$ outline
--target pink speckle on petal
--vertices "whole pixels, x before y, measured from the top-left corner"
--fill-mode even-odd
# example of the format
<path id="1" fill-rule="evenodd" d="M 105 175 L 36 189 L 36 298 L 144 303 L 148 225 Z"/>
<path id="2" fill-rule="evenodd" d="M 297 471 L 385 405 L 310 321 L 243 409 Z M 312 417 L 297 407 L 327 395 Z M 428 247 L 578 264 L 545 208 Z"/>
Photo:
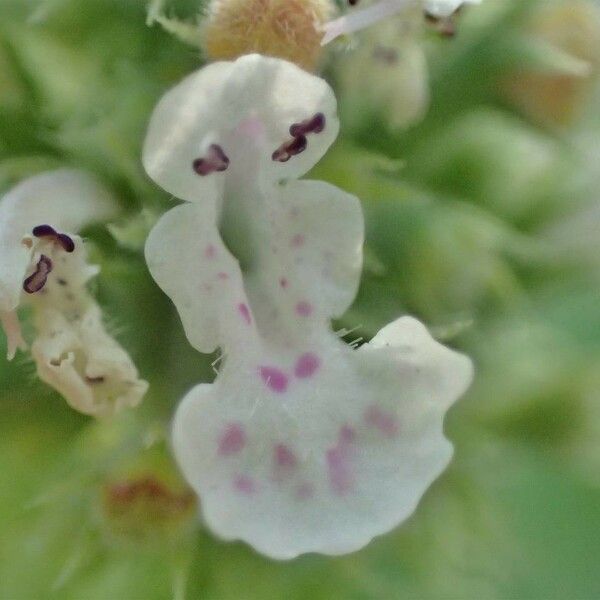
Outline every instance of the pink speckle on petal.
<path id="1" fill-rule="evenodd" d="M 253 494 L 256 490 L 256 486 L 254 480 L 250 477 L 246 475 L 237 475 L 234 479 L 233 483 L 235 490 L 243 494 L 248 495 Z"/>
<path id="2" fill-rule="evenodd" d="M 283 277 L 281 277 L 279 281 L 279 284 L 281 288 L 285 289 L 289 286 L 289 282 L 287 278 Z"/>
<path id="3" fill-rule="evenodd" d="M 278 368 L 274 367 L 263 366 L 259 368 L 260 375 L 266 385 L 273 391 L 279 393 L 283 393 L 287 390 L 289 382 L 287 375 Z"/>
<path id="4" fill-rule="evenodd" d="M 229 279 L 229 275 L 227 273 L 223 272 L 219 272 L 217 275 L 218 279 L 224 281 Z"/>
<path id="5" fill-rule="evenodd" d="M 248 307 L 245 303 L 240 303 L 238 306 L 238 310 L 245 322 L 249 325 L 252 323 L 252 320 L 249 308 Z"/>
<path id="6" fill-rule="evenodd" d="M 277 444 L 274 448 L 274 456 L 277 467 L 288 469 L 294 469 L 297 465 L 297 459 L 295 455 L 291 449 L 284 444 Z"/>
<path id="7" fill-rule="evenodd" d="M 344 445 L 353 443 L 356 439 L 356 433 L 355 429 L 348 425 L 345 425 L 341 427 L 339 435 L 339 440 L 338 438 L 339 445 Z"/>
<path id="8" fill-rule="evenodd" d="M 239 133 L 248 137 L 253 138 L 258 138 L 264 135 L 265 129 L 263 122 L 259 118 L 255 117 L 250 117 L 240 122 L 236 128 Z"/>
<path id="9" fill-rule="evenodd" d="M 239 452 L 244 448 L 246 441 L 246 436 L 243 427 L 237 423 L 229 424 L 220 438 L 218 450 L 220 455 L 227 456 L 235 454 Z"/>
<path id="10" fill-rule="evenodd" d="M 300 500 L 308 500 L 314 496 L 314 486 L 307 482 L 302 482 L 296 489 L 296 497 Z"/>
<path id="11" fill-rule="evenodd" d="M 371 406 L 366 411 L 364 417 L 367 424 L 379 430 L 385 437 L 392 438 L 396 437 L 399 432 L 399 426 L 397 418 L 392 414 L 384 411 L 376 406 Z"/>
<path id="12" fill-rule="evenodd" d="M 302 247 L 305 243 L 306 239 L 304 235 L 302 234 L 297 234 L 291 239 L 290 245 L 294 248 L 298 248 Z"/>
<path id="13" fill-rule="evenodd" d="M 208 244 L 205 249 L 204 253 L 206 258 L 209 259 L 214 259 L 216 256 L 217 251 L 215 246 L 212 244 Z"/>
<path id="14" fill-rule="evenodd" d="M 337 446 L 326 451 L 326 458 L 330 485 L 334 493 L 338 495 L 344 495 L 352 489 L 354 483 L 354 479 L 352 475 L 347 455 L 341 447 Z"/>
<path id="15" fill-rule="evenodd" d="M 300 316 L 304 317 L 308 317 L 312 314 L 313 310 L 312 306 L 309 302 L 305 301 L 299 301 L 296 306 L 296 313 Z"/>
<path id="16" fill-rule="evenodd" d="M 321 364 L 319 357 L 312 353 L 305 353 L 297 360 L 294 371 L 297 378 L 308 378 L 313 376 L 318 370 Z"/>

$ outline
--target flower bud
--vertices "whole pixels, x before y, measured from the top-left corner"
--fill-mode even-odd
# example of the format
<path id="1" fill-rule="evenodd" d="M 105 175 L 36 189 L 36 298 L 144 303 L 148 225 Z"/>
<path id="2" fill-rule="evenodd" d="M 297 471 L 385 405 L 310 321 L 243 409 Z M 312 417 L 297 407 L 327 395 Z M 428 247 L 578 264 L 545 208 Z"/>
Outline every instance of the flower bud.
<path id="1" fill-rule="evenodd" d="M 255 53 L 286 59 L 308 70 L 315 70 L 322 52 L 321 41 L 323 34 L 320 27 L 332 16 L 334 7 L 331 0 L 212 0 L 208 6 L 206 19 L 204 23 L 204 50 L 211 60 L 230 60 L 246 54 Z"/>
<path id="2" fill-rule="evenodd" d="M 539 64 L 513 74 L 505 80 L 503 87 L 505 96 L 524 113 L 538 123 L 551 126 L 567 126 L 579 117 L 597 80 L 600 67 L 600 11 L 593 3 L 578 0 L 569 3 L 544 6 L 534 13 L 534 20 L 529 26 L 529 33 L 538 46 Z"/>

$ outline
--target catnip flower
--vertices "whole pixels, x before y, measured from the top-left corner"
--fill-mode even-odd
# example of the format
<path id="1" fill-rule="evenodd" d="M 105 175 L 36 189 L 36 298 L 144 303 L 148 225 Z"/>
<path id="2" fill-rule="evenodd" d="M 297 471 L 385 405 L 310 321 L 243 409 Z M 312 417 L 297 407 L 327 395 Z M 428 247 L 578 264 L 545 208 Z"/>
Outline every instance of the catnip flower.
<path id="1" fill-rule="evenodd" d="M 188 393 L 177 410 L 171 434 L 175 455 L 186 478 L 201 499 L 204 518 L 211 529 L 225 540 L 242 539 L 267 556 L 286 560 L 307 552 L 341 554 L 357 550 L 410 516 L 427 488 L 449 463 L 453 448 L 443 434 L 444 413 L 469 385 L 473 373 L 470 360 L 437 343 L 417 320 L 404 317 L 384 327 L 373 340 L 357 350 L 343 343 L 329 328 L 329 319 L 342 315 L 355 297 L 362 265 L 363 219 L 358 199 L 325 182 L 298 180 L 323 156 L 338 134 L 335 96 L 326 82 L 285 61 L 250 54 L 233 62 L 216 62 L 192 74 L 162 98 L 152 117 L 142 159 L 149 176 L 169 193 L 186 202 L 164 214 L 147 241 L 146 258 L 153 277 L 176 305 L 190 343 L 205 354 L 222 348 L 222 366 L 213 384 L 200 384 Z"/>
<path id="2" fill-rule="evenodd" d="M 116 215 L 117 205 L 109 193 L 85 173 L 64 169 L 33 176 L 9 191 L 0 201 L 0 246 L 3 252 L 0 267 L 0 315 L 7 338 L 9 359 L 13 358 L 17 349 L 26 350 L 26 345 L 21 333 L 17 309 L 24 305 L 32 306 L 36 335 L 30 350 L 40 379 L 61 393 L 72 407 L 81 412 L 98 417 L 109 416 L 124 407 L 138 405 L 147 390 L 147 384 L 139 379 L 136 369 L 128 355 L 105 330 L 100 309 L 86 287 L 87 282 L 98 273 L 98 268 L 87 263 L 85 245 L 81 237 L 73 234 L 92 222 L 106 221 Z"/>
<path id="3" fill-rule="evenodd" d="M 435 20 L 446 20 L 452 17 L 464 4 L 479 4 L 482 0 L 378 0 L 365 8 L 357 10 L 331 21 L 324 26 L 324 35 L 321 43 L 325 45 L 342 35 L 347 35 L 361 30 L 388 19 L 414 6 L 422 5 L 424 13 L 428 18 Z M 358 4 L 358 0 L 351 0 L 349 4 L 354 5 Z"/>

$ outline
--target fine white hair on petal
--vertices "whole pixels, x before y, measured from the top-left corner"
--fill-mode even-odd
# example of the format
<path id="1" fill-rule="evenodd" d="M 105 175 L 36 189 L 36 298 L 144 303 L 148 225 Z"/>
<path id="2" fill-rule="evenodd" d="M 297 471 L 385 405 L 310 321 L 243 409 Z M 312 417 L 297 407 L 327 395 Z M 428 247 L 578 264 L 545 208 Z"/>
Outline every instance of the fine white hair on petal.
<path id="1" fill-rule="evenodd" d="M 201 497 L 204 516 L 211 529 L 224 539 L 242 539 L 270 557 L 288 559 L 307 552 L 338 554 L 354 551 L 409 517 L 429 485 L 447 465 L 453 449 L 442 433 L 445 410 L 467 389 L 473 373 L 469 360 L 435 342 L 422 325 L 412 319 L 396 320 L 357 352 L 343 343 L 329 328 L 329 319 L 342 314 L 355 296 L 360 278 L 364 223 L 358 199 L 324 182 L 292 180 L 314 163 L 334 140 L 338 130 L 333 93 L 324 82 L 279 59 L 254 56 L 207 67 L 208 74 L 194 74 L 162 100 L 152 118 L 144 162 L 150 176 L 168 191 L 190 202 L 164 214 L 147 241 L 146 256 L 151 274 L 176 305 L 190 343 L 205 353 L 221 347 L 226 357 L 214 384 L 197 386 L 179 406 L 173 425 L 173 448 L 185 477 Z M 209 141 L 198 164 L 198 138 Z M 290 135 L 293 152 L 286 156 Z"/>
<path id="2" fill-rule="evenodd" d="M 23 281 L 31 256 L 30 250 L 22 244 L 22 239 L 29 234 L 36 225 L 47 224 L 62 232 L 77 232 L 87 224 L 112 218 L 117 214 L 118 206 L 112 195 L 93 178 L 85 172 L 69 169 L 61 169 L 56 171 L 46 172 L 30 177 L 10 190 L 0 201 L 0 253 L 2 257 L 0 264 L 0 311 L 10 312 L 17 308 L 21 294 Z"/>

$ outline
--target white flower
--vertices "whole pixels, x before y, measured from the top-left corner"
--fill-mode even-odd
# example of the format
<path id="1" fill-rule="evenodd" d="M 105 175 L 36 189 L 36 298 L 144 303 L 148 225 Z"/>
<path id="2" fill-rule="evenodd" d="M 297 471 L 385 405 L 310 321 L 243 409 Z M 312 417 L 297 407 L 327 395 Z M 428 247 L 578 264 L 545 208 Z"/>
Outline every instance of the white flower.
<path id="1" fill-rule="evenodd" d="M 86 282 L 98 273 L 98 269 L 87 264 L 84 244 L 80 237 L 65 232 L 77 232 L 89 223 L 106 220 L 116 215 L 117 206 L 110 194 L 85 173 L 64 169 L 31 177 L 8 192 L 0 201 L 0 246 L 2 253 L 0 264 L 0 315 L 8 340 L 9 358 L 13 357 L 17 348 L 25 349 L 16 310 L 25 303 L 33 307 L 36 335 L 31 349 L 39 377 L 62 394 L 71 406 L 84 413 L 96 416 L 108 416 L 123 407 L 136 405 L 146 392 L 147 384 L 139 379 L 135 368 L 126 352 L 104 330 L 101 311 L 87 290 Z"/>
<path id="2" fill-rule="evenodd" d="M 203 514 L 211 529 L 225 539 L 243 539 L 268 556 L 284 559 L 308 552 L 340 554 L 356 550 L 410 516 L 426 489 L 449 462 L 453 448 L 443 435 L 443 413 L 468 387 L 472 374 L 471 361 L 435 342 L 420 323 L 407 317 L 394 322 L 356 352 L 329 330 L 329 318 L 341 315 L 353 300 L 359 281 L 362 259 L 363 223 L 359 200 L 324 182 L 296 180 L 319 160 L 337 136 L 336 100 L 327 83 L 282 60 L 252 55 L 230 62 L 213 63 L 190 76 L 163 97 L 152 118 L 142 160 L 148 173 L 166 191 L 188 202 L 166 213 L 148 238 L 146 256 L 153 277 L 176 305 L 191 343 L 203 353 L 223 348 L 224 364 L 213 385 L 202 384 L 190 391 L 179 407 L 173 424 L 173 445 L 183 473 L 202 499 Z"/>
<path id="3" fill-rule="evenodd" d="M 425 13 L 437 19 L 445 19 L 450 17 L 462 6 L 466 4 L 479 4 L 482 0 L 379 0 L 365 8 L 357 10 L 327 23 L 323 28 L 325 33 L 321 43 L 325 45 L 342 35 L 347 35 L 361 30 L 393 16 L 417 5 L 421 4 Z"/>

